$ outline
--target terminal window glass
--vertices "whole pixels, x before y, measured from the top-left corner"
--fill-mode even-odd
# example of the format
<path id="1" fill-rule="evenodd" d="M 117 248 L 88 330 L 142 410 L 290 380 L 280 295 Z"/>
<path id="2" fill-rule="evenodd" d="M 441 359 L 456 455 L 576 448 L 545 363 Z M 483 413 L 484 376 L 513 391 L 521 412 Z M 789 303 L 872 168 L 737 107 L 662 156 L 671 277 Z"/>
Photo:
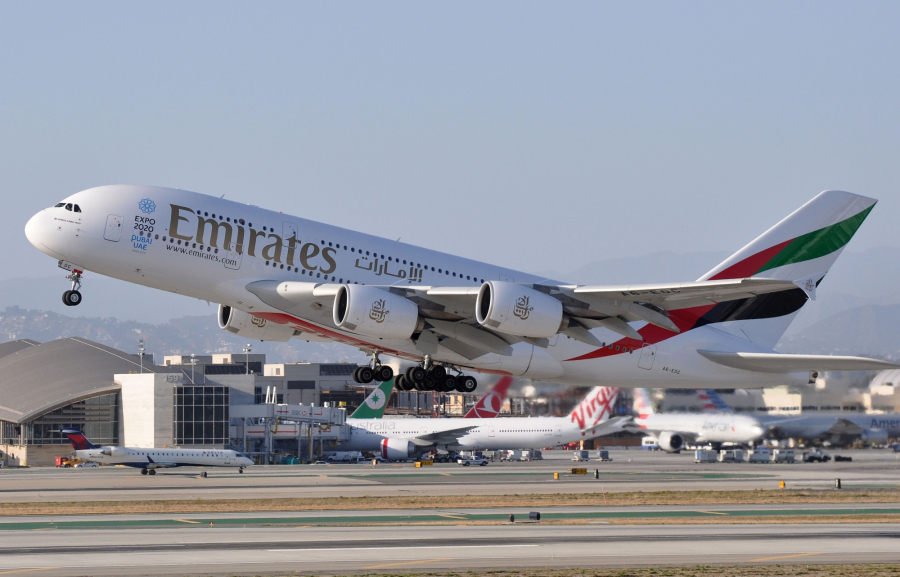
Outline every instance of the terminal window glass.
<path id="1" fill-rule="evenodd" d="M 288 381 L 287 386 L 288 390 L 315 390 L 315 381 Z"/>
<path id="2" fill-rule="evenodd" d="M 350 376 L 357 367 L 357 365 L 351 364 L 320 364 L 320 376 Z"/>
<path id="3" fill-rule="evenodd" d="M 206 445 L 223 444 L 228 441 L 229 423 L 230 388 L 219 386 L 176 386 L 174 390 L 174 433 L 175 443 L 179 445 Z"/>
<path id="4" fill-rule="evenodd" d="M 69 440 L 61 435 L 60 431 L 66 427 L 79 428 L 94 445 L 118 445 L 118 393 L 110 393 L 75 402 L 45 414 L 23 425 L 24 444 L 33 445 L 69 445 Z"/>

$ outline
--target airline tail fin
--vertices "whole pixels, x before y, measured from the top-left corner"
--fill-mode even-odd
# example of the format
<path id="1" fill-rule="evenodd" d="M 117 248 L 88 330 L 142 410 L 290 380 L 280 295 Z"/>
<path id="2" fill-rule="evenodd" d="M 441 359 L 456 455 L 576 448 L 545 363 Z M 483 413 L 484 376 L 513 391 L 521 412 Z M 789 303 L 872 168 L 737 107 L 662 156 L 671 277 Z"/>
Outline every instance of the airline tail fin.
<path id="1" fill-rule="evenodd" d="M 808 298 L 807 294 L 814 298 L 816 288 L 875 205 L 875 199 L 841 191 L 824 191 L 802 206 L 703 276 L 698 280 L 717 280 L 755 277 L 794 281 L 799 289 L 762 295 L 750 298 L 721 303 L 704 315 L 701 323 L 733 323 L 720 326 L 723 330 L 772 349 Z"/>
<path id="2" fill-rule="evenodd" d="M 715 390 L 711 389 L 697 389 L 698 397 L 703 404 L 702 407 L 704 410 L 711 411 L 725 412 L 730 413 L 734 412 L 732 408 L 721 398 Z"/>
<path id="3" fill-rule="evenodd" d="M 466 413 L 464 418 L 496 418 L 500 412 L 508 393 L 509 388 L 512 382 L 512 377 L 503 375 L 483 397 L 479 399 L 475 406 Z"/>
<path id="4" fill-rule="evenodd" d="M 620 389 L 611 387 L 594 387 L 580 404 L 574 409 L 570 415 L 571 421 L 577 424 L 579 428 L 583 431 L 611 417 L 615 402 Z"/>
<path id="5" fill-rule="evenodd" d="M 377 419 L 382 417 L 387 407 L 389 398 L 393 389 L 394 383 L 394 378 L 379 384 L 367 397 L 364 401 L 352 414 L 349 418 L 360 419 Z"/>
<path id="6" fill-rule="evenodd" d="M 100 448 L 97 446 L 92 444 L 81 431 L 75 428 L 66 428 L 61 430 L 61 434 L 67 437 L 75 450 L 82 450 Z"/>
<path id="7" fill-rule="evenodd" d="M 640 418 L 644 418 L 655 413 L 654 412 L 652 401 L 650 397 L 649 390 L 644 388 L 638 388 L 634 390 L 634 400 L 633 407 L 634 411 L 638 416 Z"/>

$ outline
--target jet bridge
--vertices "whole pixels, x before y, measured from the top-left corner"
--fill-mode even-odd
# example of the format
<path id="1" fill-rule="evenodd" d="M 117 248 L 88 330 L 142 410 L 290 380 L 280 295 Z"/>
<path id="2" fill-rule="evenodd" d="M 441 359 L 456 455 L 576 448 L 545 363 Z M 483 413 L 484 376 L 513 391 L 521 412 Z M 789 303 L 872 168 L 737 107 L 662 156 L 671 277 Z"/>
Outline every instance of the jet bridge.
<path id="1" fill-rule="evenodd" d="M 342 408 L 267 403 L 256 405 L 239 405 L 230 407 L 230 431 L 231 445 L 248 454 L 265 456 L 265 462 L 270 462 L 274 454 L 274 441 L 296 440 L 296 452 L 298 456 L 308 453 L 312 459 L 314 441 L 319 441 L 321 447 L 324 442 L 336 443 L 349 438 L 349 427 L 346 423 L 346 410 Z M 251 450 L 250 444 L 261 445 L 261 450 Z M 305 443 L 307 451 L 302 450 Z"/>

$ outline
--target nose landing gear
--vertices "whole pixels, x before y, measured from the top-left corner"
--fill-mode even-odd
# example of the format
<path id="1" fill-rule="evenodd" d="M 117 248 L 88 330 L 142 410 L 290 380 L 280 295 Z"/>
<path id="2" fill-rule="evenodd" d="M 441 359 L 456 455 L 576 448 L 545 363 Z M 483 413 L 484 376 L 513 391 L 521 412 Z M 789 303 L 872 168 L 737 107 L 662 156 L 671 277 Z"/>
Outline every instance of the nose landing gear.
<path id="1" fill-rule="evenodd" d="M 72 282 L 72 289 L 64 292 L 62 296 L 63 303 L 67 306 L 78 306 L 82 301 L 82 296 L 78 289 L 81 289 L 81 280 L 82 274 L 76 270 L 69 274 L 66 278 Z"/>

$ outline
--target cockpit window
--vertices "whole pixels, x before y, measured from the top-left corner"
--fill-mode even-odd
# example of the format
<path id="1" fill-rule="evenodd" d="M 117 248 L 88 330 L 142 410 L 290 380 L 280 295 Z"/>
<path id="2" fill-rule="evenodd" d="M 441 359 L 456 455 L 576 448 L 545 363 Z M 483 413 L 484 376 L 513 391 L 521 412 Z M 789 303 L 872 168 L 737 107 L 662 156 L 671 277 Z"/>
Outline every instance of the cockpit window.
<path id="1" fill-rule="evenodd" d="M 69 211 L 72 211 L 73 209 L 73 205 L 72 203 L 68 203 L 65 205 L 65 209 Z"/>
<path id="2" fill-rule="evenodd" d="M 80 205 L 75 204 L 74 207 L 74 212 L 79 213 L 81 213 L 82 212 L 79 206 Z"/>
<path id="3" fill-rule="evenodd" d="M 65 206 L 65 202 L 61 202 L 53 206 L 56 208 Z"/>

